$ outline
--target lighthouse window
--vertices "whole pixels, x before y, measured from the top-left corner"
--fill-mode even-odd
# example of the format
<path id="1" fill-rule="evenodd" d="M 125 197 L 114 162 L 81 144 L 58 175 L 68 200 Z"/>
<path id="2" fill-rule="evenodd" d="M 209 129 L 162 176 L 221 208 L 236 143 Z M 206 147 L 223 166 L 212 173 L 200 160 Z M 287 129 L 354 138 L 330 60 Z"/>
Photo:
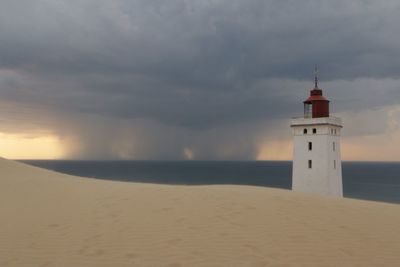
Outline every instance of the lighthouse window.
<path id="1" fill-rule="evenodd" d="M 308 168 L 311 169 L 312 167 L 312 160 L 308 160 Z"/>
<path id="2" fill-rule="evenodd" d="M 334 141 L 333 143 L 333 151 L 335 151 L 336 146 Z"/>
<path id="3" fill-rule="evenodd" d="M 312 116 L 312 104 L 310 103 L 305 103 L 304 106 L 304 118 L 311 118 Z"/>
<path id="4" fill-rule="evenodd" d="M 308 142 L 308 150 L 311 151 L 312 149 L 312 142 Z"/>
<path id="5" fill-rule="evenodd" d="M 317 129 L 315 128 L 313 128 L 313 134 L 316 134 L 317 133 Z"/>
<path id="6" fill-rule="evenodd" d="M 334 169 L 336 169 L 336 160 L 334 160 Z"/>
<path id="7" fill-rule="evenodd" d="M 307 129 L 304 129 L 303 132 L 305 134 L 307 134 Z"/>

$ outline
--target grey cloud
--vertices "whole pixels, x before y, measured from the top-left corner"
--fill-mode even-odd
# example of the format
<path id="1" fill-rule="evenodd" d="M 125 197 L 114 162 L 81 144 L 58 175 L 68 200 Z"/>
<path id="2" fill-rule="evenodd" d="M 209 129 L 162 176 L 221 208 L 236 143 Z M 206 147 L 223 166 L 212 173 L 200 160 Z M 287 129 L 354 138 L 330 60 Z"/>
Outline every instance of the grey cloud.
<path id="1" fill-rule="evenodd" d="M 178 0 L 108 1 L 104 0 L 70 1 L 18 1 L 4 0 L 0 12 L 0 98 L 2 103 L 16 103 L 14 108 L 8 105 L 6 110 L 11 113 L 22 107 L 34 107 L 36 115 L 25 115 L 30 119 L 27 128 L 45 128 L 63 135 L 86 149 L 77 149 L 75 155 L 95 155 L 106 158 L 120 154 L 124 157 L 136 150 L 147 158 L 181 158 L 183 148 L 191 146 L 200 158 L 254 158 L 258 137 L 263 134 L 276 135 L 277 122 L 301 113 L 301 102 L 312 85 L 312 72 L 315 62 L 320 66 L 321 85 L 332 101 L 332 110 L 354 114 L 368 107 L 378 108 L 399 103 L 399 95 L 400 61 L 397 55 L 400 39 L 398 32 L 400 4 L 396 1 L 300 1 Z M 129 151 L 118 151 L 115 139 L 122 138 L 127 144 L 138 135 L 146 136 L 131 142 Z M 237 149 L 227 154 L 222 153 L 235 143 L 240 144 Z M 2 131 L 19 128 L 9 122 Z M 158 132 L 169 132 L 168 138 Z M 91 118 L 90 123 L 79 118 Z M 96 134 L 92 139 L 87 133 Z M 248 136 L 239 139 L 240 134 Z"/>

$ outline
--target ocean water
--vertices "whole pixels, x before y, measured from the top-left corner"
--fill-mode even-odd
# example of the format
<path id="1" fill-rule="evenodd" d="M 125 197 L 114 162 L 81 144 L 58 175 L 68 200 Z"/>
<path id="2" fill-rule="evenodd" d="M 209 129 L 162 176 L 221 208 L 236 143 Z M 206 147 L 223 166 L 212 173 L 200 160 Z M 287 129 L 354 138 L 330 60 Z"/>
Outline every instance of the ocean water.
<path id="1" fill-rule="evenodd" d="M 292 167 L 290 161 L 160 161 L 76 161 L 54 160 L 24 160 L 23 162 L 36 166 L 64 173 L 80 176 L 111 180 L 152 183 L 169 184 L 194 185 L 228 184 L 264 186 L 286 189 L 291 189 L 291 177 Z M 343 162 L 343 184 L 345 197 L 387 202 L 400 203 L 400 163 L 378 162 Z"/>

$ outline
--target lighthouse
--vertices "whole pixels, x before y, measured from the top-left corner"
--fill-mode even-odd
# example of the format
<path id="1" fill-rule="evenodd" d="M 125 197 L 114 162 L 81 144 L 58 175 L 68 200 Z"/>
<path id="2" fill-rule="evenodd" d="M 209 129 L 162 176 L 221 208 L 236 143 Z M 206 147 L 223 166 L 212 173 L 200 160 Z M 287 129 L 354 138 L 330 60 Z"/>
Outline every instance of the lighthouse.
<path id="1" fill-rule="evenodd" d="M 329 100 L 323 96 L 323 91 L 318 86 L 318 82 L 317 69 L 315 69 L 315 83 L 314 88 L 310 91 L 310 95 L 304 102 L 304 116 L 292 119 L 291 124 L 294 140 L 293 151 L 292 190 L 341 197 L 343 196 L 342 177 L 340 146 L 340 137 L 342 126 L 342 122 L 340 118 L 330 116 L 329 109 Z"/>

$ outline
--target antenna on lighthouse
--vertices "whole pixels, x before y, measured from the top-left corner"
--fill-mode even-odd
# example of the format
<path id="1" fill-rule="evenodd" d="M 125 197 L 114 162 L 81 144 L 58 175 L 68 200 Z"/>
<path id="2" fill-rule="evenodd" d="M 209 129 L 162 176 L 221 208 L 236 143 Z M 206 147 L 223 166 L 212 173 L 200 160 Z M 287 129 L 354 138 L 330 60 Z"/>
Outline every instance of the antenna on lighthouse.
<path id="1" fill-rule="evenodd" d="M 314 74 L 315 88 L 318 88 L 318 72 L 317 65 L 315 65 Z"/>

